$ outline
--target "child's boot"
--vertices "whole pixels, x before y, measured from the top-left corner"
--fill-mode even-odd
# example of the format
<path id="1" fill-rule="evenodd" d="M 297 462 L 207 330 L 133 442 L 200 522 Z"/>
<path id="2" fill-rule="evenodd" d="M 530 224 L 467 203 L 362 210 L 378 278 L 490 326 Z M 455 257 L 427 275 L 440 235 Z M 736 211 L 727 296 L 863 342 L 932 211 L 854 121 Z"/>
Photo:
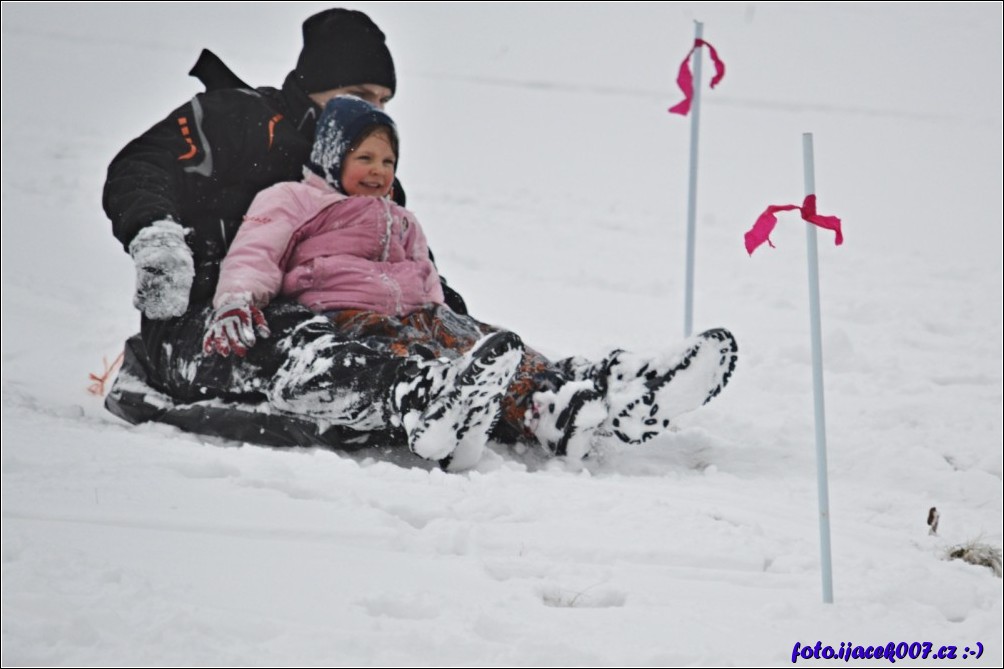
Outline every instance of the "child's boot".
<path id="1" fill-rule="evenodd" d="M 729 331 L 719 328 L 703 332 L 687 340 L 675 351 L 648 358 L 621 351 L 614 352 L 594 371 L 597 387 L 603 390 L 609 415 L 601 429 L 611 432 L 625 443 L 641 443 L 666 430 L 673 418 L 702 406 L 720 393 L 730 379 L 737 361 L 737 343 Z"/>
<path id="2" fill-rule="evenodd" d="M 435 360 L 422 363 L 417 375 L 395 386 L 393 400 L 408 438 L 409 449 L 422 457 L 438 461 L 444 469 L 459 470 L 473 466 L 480 458 L 488 439 L 488 434 L 498 419 L 501 398 L 516 372 L 523 354 L 523 344 L 516 334 L 503 331 L 486 336 L 461 358 L 450 361 Z"/>
<path id="3" fill-rule="evenodd" d="M 526 423 L 543 447 L 555 456 L 566 456 L 570 459 L 582 459 L 590 452 L 595 433 L 608 416 L 603 393 L 598 390 L 592 381 L 568 381 L 556 391 L 543 391 L 534 393 L 532 408 L 527 412 Z"/>

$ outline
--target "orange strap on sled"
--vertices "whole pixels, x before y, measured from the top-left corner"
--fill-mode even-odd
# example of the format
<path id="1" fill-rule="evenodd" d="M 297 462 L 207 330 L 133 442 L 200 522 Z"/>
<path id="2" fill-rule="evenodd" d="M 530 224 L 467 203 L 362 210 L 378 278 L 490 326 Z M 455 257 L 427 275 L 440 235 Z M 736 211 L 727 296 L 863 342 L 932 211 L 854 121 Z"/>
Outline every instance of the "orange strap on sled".
<path id="1" fill-rule="evenodd" d="M 116 368 L 121 365 L 124 357 L 124 351 L 117 356 L 113 362 L 109 365 L 106 357 L 103 356 L 104 371 L 100 375 L 93 372 L 89 374 L 89 378 L 93 382 L 88 388 L 88 392 L 93 395 L 101 397 L 105 395 L 105 385 L 111 375 Z"/>

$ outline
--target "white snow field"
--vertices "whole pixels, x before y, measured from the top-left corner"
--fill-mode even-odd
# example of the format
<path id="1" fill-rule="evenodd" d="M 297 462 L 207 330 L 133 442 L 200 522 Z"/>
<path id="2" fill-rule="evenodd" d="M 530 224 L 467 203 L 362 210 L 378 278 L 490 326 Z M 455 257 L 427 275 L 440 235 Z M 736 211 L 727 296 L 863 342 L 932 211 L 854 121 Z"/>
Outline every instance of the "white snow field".
<path id="1" fill-rule="evenodd" d="M 2 4 L 2 660 L 4 665 L 452 665 L 529 666 L 833 664 L 839 660 L 805 660 L 794 646 L 903 646 L 899 665 L 998 666 L 1004 661 L 1002 580 L 986 567 L 944 558 L 951 547 L 970 542 L 1002 544 L 1002 4 L 396 4 L 358 3 L 387 33 L 400 84 L 389 108 L 402 131 L 401 177 L 445 275 L 481 320 L 506 325 L 546 354 L 600 356 L 613 347 L 651 353 L 682 338 L 689 120 L 665 112 L 679 97 L 674 81 L 699 19 L 729 68 L 722 84 L 702 97 L 695 328 L 729 327 L 741 346 L 737 372 L 719 399 L 679 420 L 675 431 L 637 448 L 609 445 L 582 465 L 494 448 L 470 473 L 446 474 L 403 454 L 285 450 L 209 440 L 162 425 L 127 426 L 87 393 L 88 375 L 116 356 L 140 322 L 131 304 L 134 272 L 100 207 L 105 169 L 119 148 L 202 88 L 186 74 L 203 46 L 211 48 L 248 82 L 279 85 L 300 51 L 301 21 L 329 4 Z M 802 201 L 802 132 L 814 132 L 819 211 L 843 217 L 846 243 L 818 234 L 835 603 L 822 603 L 804 226 L 795 214 L 782 215 L 770 247 L 746 254 L 742 236 L 766 205 Z M 931 506 L 942 515 L 936 536 L 925 523 Z M 934 660 L 942 647 L 956 646 L 955 659 Z M 882 667 L 888 659 L 855 659 L 850 664 Z"/>

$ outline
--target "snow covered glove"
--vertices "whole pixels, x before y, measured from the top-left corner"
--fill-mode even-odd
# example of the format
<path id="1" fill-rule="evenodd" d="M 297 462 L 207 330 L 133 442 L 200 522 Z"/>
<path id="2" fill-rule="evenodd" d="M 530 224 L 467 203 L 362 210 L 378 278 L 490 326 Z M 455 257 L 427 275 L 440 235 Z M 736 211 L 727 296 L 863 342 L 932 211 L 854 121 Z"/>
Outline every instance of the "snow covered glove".
<path id="1" fill-rule="evenodd" d="M 268 338 L 271 334 L 261 309 L 244 302 L 233 302 L 224 305 L 215 311 L 203 341 L 203 350 L 206 355 L 217 353 L 225 357 L 232 352 L 239 357 L 244 357 L 249 349 L 256 344 L 257 337 Z"/>
<path id="2" fill-rule="evenodd" d="M 192 252 L 185 240 L 185 232 L 181 225 L 171 220 L 160 220 L 140 231 L 129 245 L 129 252 L 135 263 L 137 276 L 134 306 L 151 319 L 161 320 L 181 316 L 188 309 L 189 295 L 194 279 L 194 265 Z"/>

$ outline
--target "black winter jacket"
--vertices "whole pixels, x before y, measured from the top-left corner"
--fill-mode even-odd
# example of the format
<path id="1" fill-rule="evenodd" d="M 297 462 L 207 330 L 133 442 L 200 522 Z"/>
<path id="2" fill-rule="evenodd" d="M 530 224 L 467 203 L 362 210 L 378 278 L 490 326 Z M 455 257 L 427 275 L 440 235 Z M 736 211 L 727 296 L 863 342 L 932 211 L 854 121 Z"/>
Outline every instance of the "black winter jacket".
<path id="1" fill-rule="evenodd" d="M 113 225 L 113 233 L 126 249 L 140 230 L 158 220 L 173 219 L 187 229 L 187 240 L 193 252 L 196 274 L 190 298 L 192 307 L 212 300 L 221 263 L 254 196 L 263 189 L 282 181 L 300 181 L 304 165 L 310 154 L 319 109 L 289 74 L 280 90 L 271 87 L 210 90 L 196 96 L 121 150 L 109 167 L 102 204 Z M 462 298 L 444 284 L 448 305 L 460 313 L 467 313 Z"/>

